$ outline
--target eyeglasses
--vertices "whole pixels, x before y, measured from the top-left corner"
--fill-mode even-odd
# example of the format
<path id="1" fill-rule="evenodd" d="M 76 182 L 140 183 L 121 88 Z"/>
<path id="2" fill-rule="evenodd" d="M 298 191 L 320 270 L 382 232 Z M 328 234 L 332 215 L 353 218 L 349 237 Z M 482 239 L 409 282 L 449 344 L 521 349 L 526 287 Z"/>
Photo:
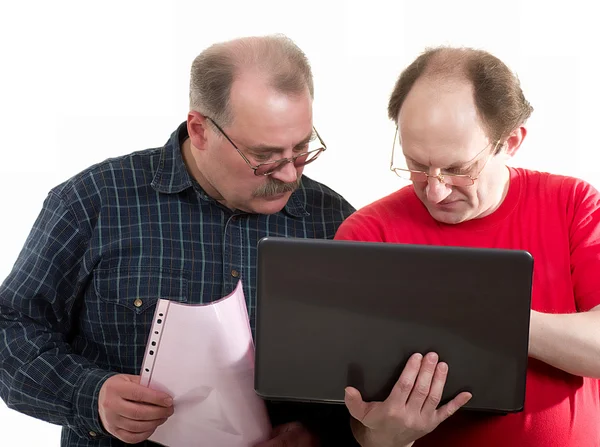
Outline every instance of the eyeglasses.
<path id="1" fill-rule="evenodd" d="M 390 170 L 395 173 L 398 177 L 418 183 L 424 183 L 428 182 L 429 178 L 435 178 L 441 183 L 451 186 L 470 186 L 474 184 L 485 167 L 490 158 L 496 153 L 500 140 L 495 143 L 494 150 L 490 152 L 482 166 L 476 173 L 470 174 L 459 174 L 439 173 L 436 175 L 431 175 L 426 172 L 422 171 L 407 169 L 393 167 L 395 146 L 398 135 L 398 128 L 396 128 L 390 165 Z M 468 164 L 476 160 L 492 143 L 488 143 L 479 153 L 465 164 Z"/>
<path id="2" fill-rule="evenodd" d="M 211 117 L 206 117 L 220 132 L 231 144 L 257 176 L 264 175 L 270 175 L 283 166 L 288 163 L 293 163 L 294 166 L 298 168 L 306 165 L 316 160 L 322 152 L 326 150 L 327 148 L 316 129 L 313 126 L 313 131 L 319 142 L 320 147 L 296 155 L 292 157 L 279 159 L 265 162 L 253 165 L 248 158 L 236 145 L 216 122 Z"/>

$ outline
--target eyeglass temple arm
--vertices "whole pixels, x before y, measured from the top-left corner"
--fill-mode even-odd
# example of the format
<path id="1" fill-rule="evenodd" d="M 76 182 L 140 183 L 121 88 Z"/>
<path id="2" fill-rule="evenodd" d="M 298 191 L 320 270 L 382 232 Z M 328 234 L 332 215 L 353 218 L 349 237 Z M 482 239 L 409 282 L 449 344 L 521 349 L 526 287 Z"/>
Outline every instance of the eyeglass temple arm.
<path id="1" fill-rule="evenodd" d="M 394 159 L 394 155 L 395 145 L 396 139 L 398 135 L 398 127 L 396 126 L 395 134 L 392 149 L 391 159 L 390 162 L 390 170 L 393 171 L 394 171 L 393 165 Z"/>

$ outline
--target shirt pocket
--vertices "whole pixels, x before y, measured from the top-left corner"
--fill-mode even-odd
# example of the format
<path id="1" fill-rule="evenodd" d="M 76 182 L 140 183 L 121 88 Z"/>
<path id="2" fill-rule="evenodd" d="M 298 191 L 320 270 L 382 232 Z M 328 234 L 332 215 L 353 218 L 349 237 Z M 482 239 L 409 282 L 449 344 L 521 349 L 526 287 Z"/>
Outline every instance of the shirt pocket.
<path id="1" fill-rule="evenodd" d="M 184 303 L 188 301 L 188 277 L 186 271 L 148 267 L 137 267 L 135 268 L 99 268 L 94 271 L 93 286 L 89 288 L 89 294 L 84 302 L 82 311 L 78 316 L 79 331 L 72 343 L 74 351 L 88 358 L 94 358 L 97 365 L 105 369 L 132 374 L 137 374 L 142 363 L 147 339 L 151 329 L 155 308 L 159 298 Z"/>
<path id="2" fill-rule="evenodd" d="M 188 276 L 185 271 L 179 271 L 166 268 L 138 267 L 123 269 L 125 268 L 100 269 L 95 272 L 94 279 L 94 289 L 99 300 L 107 305 L 117 306 L 117 312 L 128 311 L 137 315 L 152 313 L 159 299 L 164 299 L 184 303 L 188 302 Z"/>

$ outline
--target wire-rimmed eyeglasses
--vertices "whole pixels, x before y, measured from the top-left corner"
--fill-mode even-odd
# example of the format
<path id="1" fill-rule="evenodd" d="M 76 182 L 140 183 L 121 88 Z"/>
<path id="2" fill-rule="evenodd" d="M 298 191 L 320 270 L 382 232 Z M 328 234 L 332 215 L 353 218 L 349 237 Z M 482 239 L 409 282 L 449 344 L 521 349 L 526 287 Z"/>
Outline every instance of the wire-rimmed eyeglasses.
<path id="1" fill-rule="evenodd" d="M 315 161 L 324 150 L 328 149 L 316 129 L 313 127 L 314 134 L 319 141 L 320 147 L 293 156 L 293 157 L 277 159 L 278 160 L 269 161 L 253 165 L 248 158 L 237 146 L 218 124 L 211 118 L 207 116 L 207 118 L 231 144 L 257 176 L 263 175 L 265 176 L 271 174 L 286 164 L 291 162 L 296 167 L 301 167 Z"/>
<path id="2" fill-rule="evenodd" d="M 495 143 L 494 148 L 490 153 L 481 167 L 476 173 L 466 174 L 460 174 L 444 173 L 440 172 L 436 175 L 432 175 L 424 171 L 415 170 L 393 167 L 396 142 L 398 135 L 398 128 L 396 128 L 392 150 L 392 154 L 390 164 L 390 170 L 395 173 L 398 177 L 418 183 L 424 183 L 428 182 L 429 178 L 435 178 L 441 183 L 451 186 L 470 186 L 474 184 L 485 167 L 490 158 L 496 153 L 500 140 Z M 490 142 L 474 157 L 465 164 L 468 165 L 477 159 L 485 150 L 489 148 L 492 143 Z"/>

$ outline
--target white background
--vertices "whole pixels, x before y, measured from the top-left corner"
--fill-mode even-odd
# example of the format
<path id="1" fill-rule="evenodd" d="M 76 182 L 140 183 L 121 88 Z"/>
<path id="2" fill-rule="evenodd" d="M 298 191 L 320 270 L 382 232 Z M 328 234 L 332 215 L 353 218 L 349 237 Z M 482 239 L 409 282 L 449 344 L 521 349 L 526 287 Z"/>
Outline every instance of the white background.
<path id="1" fill-rule="evenodd" d="M 94 163 L 136 150 L 163 145 L 173 130 L 186 118 L 189 68 L 194 56 L 211 43 L 245 35 L 283 32 L 297 42 L 312 62 L 315 80 L 314 123 L 330 149 L 317 162 L 306 169 L 306 174 L 331 186 L 358 208 L 402 186 L 388 169 L 394 126 L 387 118 L 387 101 L 399 72 L 426 47 L 442 44 L 474 46 L 493 52 L 518 73 L 525 93 L 535 110 L 528 124 L 529 134 L 512 164 L 581 177 L 600 187 L 599 146 L 599 15 L 594 2 L 576 1 L 438 1 L 247 1 L 122 0 L 86 1 L 0 0 L 0 268 L 0 282 L 9 272 L 49 189 Z M 59 446 L 59 428 L 11 411 L 0 402 L 0 446 Z"/>

